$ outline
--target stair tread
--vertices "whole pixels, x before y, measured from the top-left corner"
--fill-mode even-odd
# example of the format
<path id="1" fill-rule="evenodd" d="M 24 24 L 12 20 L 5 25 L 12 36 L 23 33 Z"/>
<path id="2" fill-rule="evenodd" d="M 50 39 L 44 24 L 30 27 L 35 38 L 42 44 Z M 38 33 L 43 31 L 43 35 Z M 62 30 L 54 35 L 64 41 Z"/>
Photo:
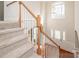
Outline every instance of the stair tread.
<path id="1" fill-rule="evenodd" d="M 24 31 L 18 31 L 16 32 L 17 31 L 5 34 L 1 34 L 0 37 L 0 42 L 7 39 L 17 36 L 24 33 L 22 32 Z"/>
<path id="2" fill-rule="evenodd" d="M 2 57 L 2 58 L 5 58 L 6 57 L 7 58 L 8 57 L 8 58 L 11 58 L 12 57 L 13 58 L 14 57 L 15 58 L 15 57 L 19 57 L 22 55 L 26 52 L 27 54 L 30 53 L 29 51 L 30 51 L 30 49 L 33 49 L 33 46 L 32 43 L 31 43 L 27 40 L 27 37 L 26 34 L 23 32 L 23 29 L 20 28 L 18 27 L 17 28 L 13 28 L 13 27 L 11 28 L 8 27 L 8 28 L 6 27 L 7 25 L 10 26 L 10 24 L 7 23 L 6 25 L 5 24 L 0 24 L 0 25 L 3 25 L 0 27 L 0 58 Z M 33 50 L 31 50 L 31 53 Z M 18 34 L 16 34 L 17 32 Z M 5 36 L 6 38 L 4 38 Z M 15 24 L 14 25 L 15 25 Z M 11 25 L 12 26 L 12 25 Z M 16 35 L 15 34 L 16 34 Z"/>
<path id="3" fill-rule="evenodd" d="M 23 45 L 24 44 L 26 44 L 28 42 L 27 39 L 23 39 L 18 41 L 13 44 L 11 44 L 5 47 L 1 48 L 0 49 L 0 57 L 4 55 L 13 50 Z"/>
<path id="4" fill-rule="evenodd" d="M 5 57 L 8 58 L 6 57 L 10 58 L 15 57 L 19 57 L 20 56 L 33 47 L 33 45 L 28 42 L 27 43 L 23 45 L 18 48 L 13 50 L 14 51 L 11 51 L 5 55 L 1 57 Z"/>
<path id="5" fill-rule="evenodd" d="M 15 28 L 19 28 L 19 23 L 18 22 L 8 21 L 0 21 L 0 30 L 8 29 Z"/>
<path id="6" fill-rule="evenodd" d="M 0 42 L 0 48 L 4 47 L 13 43 L 15 43 L 15 42 L 23 39 L 27 37 L 26 36 L 25 34 L 21 34 L 21 35 L 10 38 Z"/>
<path id="7" fill-rule="evenodd" d="M 12 28 L 10 29 L 0 30 L 0 35 L 3 34 L 16 31 L 23 30 L 20 28 Z"/>

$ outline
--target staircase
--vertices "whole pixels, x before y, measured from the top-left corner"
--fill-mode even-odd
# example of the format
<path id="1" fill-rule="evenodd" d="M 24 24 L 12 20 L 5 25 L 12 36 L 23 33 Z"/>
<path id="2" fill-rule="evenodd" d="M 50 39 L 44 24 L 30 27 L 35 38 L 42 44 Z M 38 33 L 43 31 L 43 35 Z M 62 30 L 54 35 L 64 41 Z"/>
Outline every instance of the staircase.
<path id="1" fill-rule="evenodd" d="M 74 57 L 74 54 L 70 52 L 71 53 L 67 53 L 68 51 L 61 49 L 61 46 L 59 45 L 55 42 L 54 42 L 50 36 L 48 36 L 48 33 L 47 35 L 45 31 L 44 33 L 43 27 L 41 23 L 41 19 L 40 15 L 38 15 L 36 16 L 32 11 L 31 13 L 30 9 L 28 9 L 26 5 L 21 1 L 19 1 L 19 20 L 17 21 L 19 21 L 17 25 L 15 24 L 12 25 L 12 23 L 6 23 L 5 25 L 4 21 L 2 24 L 0 24 L 1 27 L 0 28 L 1 29 L 0 32 L 0 57 L 3 58 L 20 58 L 18 57 L 23 58 L 32 57 L 36 56 L 34 57 L 40 57 L 43 53 L 44 54 L 43 52 L 42 52 L 44 49 L 43 49 L 41 48 L 40 39 L 41 36 L 40 35 L 41 33 L 50 41 L 55 45 L 52 45 L 45 43 L 45 47 L 44 45 L 45 50 L 45 54 L 45 55 L 42 56 L 45 57 L 50 58 L 51 57 L 52 58 L 65 57 L 63 56 L 68 57 Z M 35 54 L 33 49 L 34 49 L 33 45 L 29 40 L 27 36 L 24 32 L 24 29 L 21 29 L 22 25 L 21 12 L 21 5 L 32 15 L 36 22 L 36 25 L 38 29 L 37 36 L 37 49 L 36 53 L 38 54 Z M 18 1 L 14 1 L 12 2 L 7 5 L 7 7 L 12 4 Z M 41 55 L 39 56 L 37 55 Z M 66 54 L 68 55 L 65 55 Z M 69 55 L 71 56 L 68 56 Z"/>
<path id="2" fill-rule="evenodd" d="M 24 30 L 20 28 L 15 26 L 15 27 L 12 28 L 13 27 L 11 26 L 12 24 L 11 25 L 9 24 L 11 27 L 11 28 L 10 27 L 8 28 L 7 29 L 8 25 L 4 25 L 8 23 L 2 24 L 0 22 L 0 58 L 16 58 L 21 57 L 19 58 L 24 57 L 29 57 L 35 52 L 33 50 L 34 48 L 32 44 L 32 43 L 29 42 L 27 38 L 28 38 L 24 32 Z M 4 22 L 3 21 L 3 23 L 4 23 Z M 3 26 L 2 27 L 2 25 L 3 25 Z M 6 26 L 6 27 L 5 28 L 5 26 Z"/>

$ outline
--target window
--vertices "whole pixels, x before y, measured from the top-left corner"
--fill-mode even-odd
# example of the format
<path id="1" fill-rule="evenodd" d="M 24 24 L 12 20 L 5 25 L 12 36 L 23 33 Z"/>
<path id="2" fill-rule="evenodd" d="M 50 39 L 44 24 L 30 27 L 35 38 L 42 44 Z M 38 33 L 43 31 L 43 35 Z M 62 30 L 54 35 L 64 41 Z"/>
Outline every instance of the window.
<path id="1" fill-rule="evenodd" d="M 64 41 L 66 39 L 65 35 L 66 37 L 66 33 L 64 31 L 56 30 L 52 30 L 51 28 L 51 37 L 55 39 L 57 39 L 61 41 Z"/>
<path id="2" fill-rule="evenodd" d="M 51 13 L 51 18 L 60 18 L 64 17 L 65 13 L 65 9 L 64 2 L 54 2 L 53 4 L 52 2 Z"/>
<path id="3" fill-rule="evenodd" d="M 64 31 L 63 34 L 63 40 L 65 40 L 65 36 L 66 36 Z"/>
<path id="4" fill-rule="evenodd" d="M 55 31 L 55 37 L 56 39 L 60 39 L 61 38 L 60 33 L 60 31 L 56 30 Z"/>
<path id="5" fill-rule="evenodd" d="M 55 31 L 51 30 L 51 37 L 54 38 L 54 32 Z"/>

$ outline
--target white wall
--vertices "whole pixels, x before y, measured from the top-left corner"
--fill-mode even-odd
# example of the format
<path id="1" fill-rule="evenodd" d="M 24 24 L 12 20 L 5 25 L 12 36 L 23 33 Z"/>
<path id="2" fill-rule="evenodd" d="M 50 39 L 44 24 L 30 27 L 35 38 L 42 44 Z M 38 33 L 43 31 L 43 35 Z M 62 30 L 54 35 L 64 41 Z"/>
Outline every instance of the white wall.
<path id="1" fill-rule="evenodd" d="M 75 28 L 79 33 L 79 2 L 77 2 L 79 1 L 75 2 Z"/>
<path id="2" fill-rule="evenodd" d="M 64 47 L 67 47 L 69 49 L 73 49 L 74 47 L 75 42 L 74 44 L 75 39 L 74 41 L 75 38 L 74 35 L 75 37 L 74 32 L 74 25 L 75 27 L 74 20 L 74 2 L 65 2 L 65 18 L 59 19 L 51 19 L 50 15 L 50 11 L 51 5 L 50 4 L 54 2 L 48 2 L 47 5 L 47 10 L 48 8 L 47 12 L 48 10 L 47 15 L 47 25 L 49 36 L 51 32 L 51 28 L 53 30 L 58 30 L 62 32 L 63 31 L 67 32 L 66 33 L 66 37 L 64 42 L 62 42 L 58 43 Z M 58 42 L 60 41 L 55 40 Z"/>
<path id="3" fill-rule="evenodd" d="M 18 22 L 19 18 L 19 6 L 18 2 L 14 3 L 11 5 L 7 7 L 6 5 L 10 3 L 12 1 L 5 1 L 4 4 L 4 20 L 7 21 L 11 22 L 9 21 L 14 22 Z M 21 14 L 22 18 L 21 17 L 22 21 L 22 25 L 24 28 L 24 24 L 26 25 L 27 24 L 28 28 L 32 27 L 36 24 L 35 23 L 34 24 L 35 20 L 28 12 L 22 5 L 21 8 L 22 6 L 21 12 L 22 16 Z M 25 1 L 27 2 L 24 1 L 23 3 L 37 16 L 38 15 L 40 15 L 40 2 L 36 2 L 38 1 L 35 2 L 31 1 L 32 2 L 29 2 Z M 29 22 L 25 24 L 25 21 L 23 20 L 28 20 L 26 21 Z"/>
<path id="4" fill-rule="evenodd" d="M 4 4 L 4 15 L 5 21 L 18 21 L 19 13 L 19 6 L 18 2 L 14 3 L 11 5 L 7 7 L 6 5 L 12 1 L 5 1 Z M 29 2 L 25 2 L 24 0 L 24 4 L 28 6 L 28 7 L 36 16 L 40 14 L 40 2 L 31 2 L 33 1 Z M 32 20 L 33 18 L 24 8 L 22 5 L 22 19 L 28 19 Z"/>
<path id="5" fill-rule="evenodd" d="M 34 1 L 36 2 L 32 1 L 30 2 L 24 2 L 24 3 L 35 15 L 37 18 L 37 15 L 40 15 L 40 2 Z M 24 20 L 28 21 L 27 28 L 28 26 L 28 29 L 35 26 L 36 23 L 34 17 L 29 13 L 28 12 L 25 8 L 23 11 L 24 15 L 23 19 L 24 17 Z"/>
<path id="6" fill-rule="evenodd" d="M 77 32 L 78 36 L 78 41 L 79 39 L 79 1 L 76 1 L 74 5 L 75 5 L 75 28 Z M 77 43 L 75 44 L 79 44 L 79 42 Z M 78 47 L 79 49 L 79 46 Z"/>
<path id="7" fill-rule="evenodd" d="M 6 5 L 12 1 L 5 1 L 4 4 L 4 20 L 6 21 L 10 21 L 14 22 L 18 21 L 18 11 L 19 13 L 18 8 L 18 3 L 15 3 L 7 7 Z"/>

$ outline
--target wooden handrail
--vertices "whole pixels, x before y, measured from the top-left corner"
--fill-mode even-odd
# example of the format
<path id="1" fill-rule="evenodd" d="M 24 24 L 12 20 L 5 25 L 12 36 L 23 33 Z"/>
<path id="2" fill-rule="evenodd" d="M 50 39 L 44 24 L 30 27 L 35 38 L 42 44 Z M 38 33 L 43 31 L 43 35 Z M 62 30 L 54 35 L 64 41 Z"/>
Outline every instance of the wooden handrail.
<path id="1" fill-rule="evenodd" d="M 44 35 L 53 43 L 59 48 L 60 46 L 51 39 L 53 38 L 51 38 L 47 35 L 48 34 L 43 31 L 40 32 L 44 34 L 42 35 Z"/>
<path id="2" fill-rule="evenodd" d="M 21 1 L 20 2 L 25 8 L 35 19 L 36 21 L 37 19 L 37 18 L 33 12 Z"/>
<path id="3" fill-rule="evenodd" d="M 18 1 L 14 1 L 12 2 L 6 5 L 8 6 Z"/>

